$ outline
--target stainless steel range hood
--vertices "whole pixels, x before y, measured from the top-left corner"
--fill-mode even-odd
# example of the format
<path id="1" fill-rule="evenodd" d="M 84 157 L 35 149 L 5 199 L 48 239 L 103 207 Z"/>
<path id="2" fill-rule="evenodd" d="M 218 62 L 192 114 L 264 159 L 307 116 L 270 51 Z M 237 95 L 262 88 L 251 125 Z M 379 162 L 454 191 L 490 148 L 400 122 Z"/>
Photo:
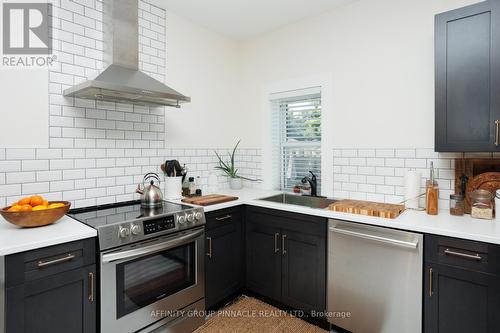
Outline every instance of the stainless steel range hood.
<path id="1" fill-rule="evenodd" d="M 104 5 L 104 61 L 107 66 L 102 72 L 93 79 L 84 82 L 64 91 L 65 96 L 116 102 L 127 102 L 150 105 L 161 105 L 177 107 L 184 102 L 190 102 L 190 98 L 180 93 L 140 71 L 138 67 L 139 57 L 138 0 L 105 0 Z"/>

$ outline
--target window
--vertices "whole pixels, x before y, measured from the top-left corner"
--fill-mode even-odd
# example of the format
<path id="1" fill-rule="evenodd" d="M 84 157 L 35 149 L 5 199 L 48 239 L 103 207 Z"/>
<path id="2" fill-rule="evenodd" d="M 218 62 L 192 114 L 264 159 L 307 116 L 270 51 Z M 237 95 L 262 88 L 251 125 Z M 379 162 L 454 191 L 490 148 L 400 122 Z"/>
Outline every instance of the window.
<path id="1" fill-rule="evenodd" d="M 277 94 L 272 94 L 273 116 L 273 152 L 274 166 L 273 171 L 274 187 L 280 190 L 291 191 L 295 185 L 301 184 L 301 179 L 312 171 L 318 178 L 318 194 L 320 193 L 321 187 L 321 98 L 320 88 L 311 88 L 302 90 Z"/>

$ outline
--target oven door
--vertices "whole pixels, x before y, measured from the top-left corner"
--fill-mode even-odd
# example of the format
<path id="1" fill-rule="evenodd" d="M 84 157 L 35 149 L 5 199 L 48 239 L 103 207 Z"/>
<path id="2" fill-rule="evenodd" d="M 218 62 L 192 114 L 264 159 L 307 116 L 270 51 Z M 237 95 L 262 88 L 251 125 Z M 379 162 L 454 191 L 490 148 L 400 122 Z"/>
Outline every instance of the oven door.
<path id="1" fill-rule="evenodd" d="M 181 309 L 199 300 L 204 298 L 204 228 L 198 228 L 139 243 L 101 254 L 101 332 L 112 333 L 121 333 L 134 332 L 164 318 L 168 311 L 173 311 Z"/>

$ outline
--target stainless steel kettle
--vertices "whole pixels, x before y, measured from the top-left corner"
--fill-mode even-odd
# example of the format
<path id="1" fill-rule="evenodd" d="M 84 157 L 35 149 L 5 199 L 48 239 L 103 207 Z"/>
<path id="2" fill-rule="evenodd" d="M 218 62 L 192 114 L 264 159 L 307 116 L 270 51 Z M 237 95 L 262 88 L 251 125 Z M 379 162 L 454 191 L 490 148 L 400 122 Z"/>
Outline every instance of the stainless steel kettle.
<path id="1" fill-rule="evenodd" d="M 157 173 L 147 173 L 143 179 L 143 183 L 138 185 L 136 192 L 142 196 L 140 198 L 141 206 L 145 208 L 153 208 L 162 206 L 163 202 L 163 196 L 162 192 L 160 188 L 160 179 Z"/>

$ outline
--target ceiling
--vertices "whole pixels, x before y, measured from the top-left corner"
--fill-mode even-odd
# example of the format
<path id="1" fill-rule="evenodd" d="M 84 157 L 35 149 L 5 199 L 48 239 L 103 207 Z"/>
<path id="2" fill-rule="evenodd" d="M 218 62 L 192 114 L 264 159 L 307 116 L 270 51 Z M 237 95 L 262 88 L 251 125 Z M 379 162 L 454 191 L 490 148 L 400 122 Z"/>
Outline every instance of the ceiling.
<path id="1" fill-rule="evenodd" d="M 248 39 L 291 23 L 296 22 L 306 17 L 313 16 L 332 9 L 340 5 L 356 1 L 357 0 L 161 0 L 166 9 L 184 17 L 209 29 L 238 40 Z"/>

